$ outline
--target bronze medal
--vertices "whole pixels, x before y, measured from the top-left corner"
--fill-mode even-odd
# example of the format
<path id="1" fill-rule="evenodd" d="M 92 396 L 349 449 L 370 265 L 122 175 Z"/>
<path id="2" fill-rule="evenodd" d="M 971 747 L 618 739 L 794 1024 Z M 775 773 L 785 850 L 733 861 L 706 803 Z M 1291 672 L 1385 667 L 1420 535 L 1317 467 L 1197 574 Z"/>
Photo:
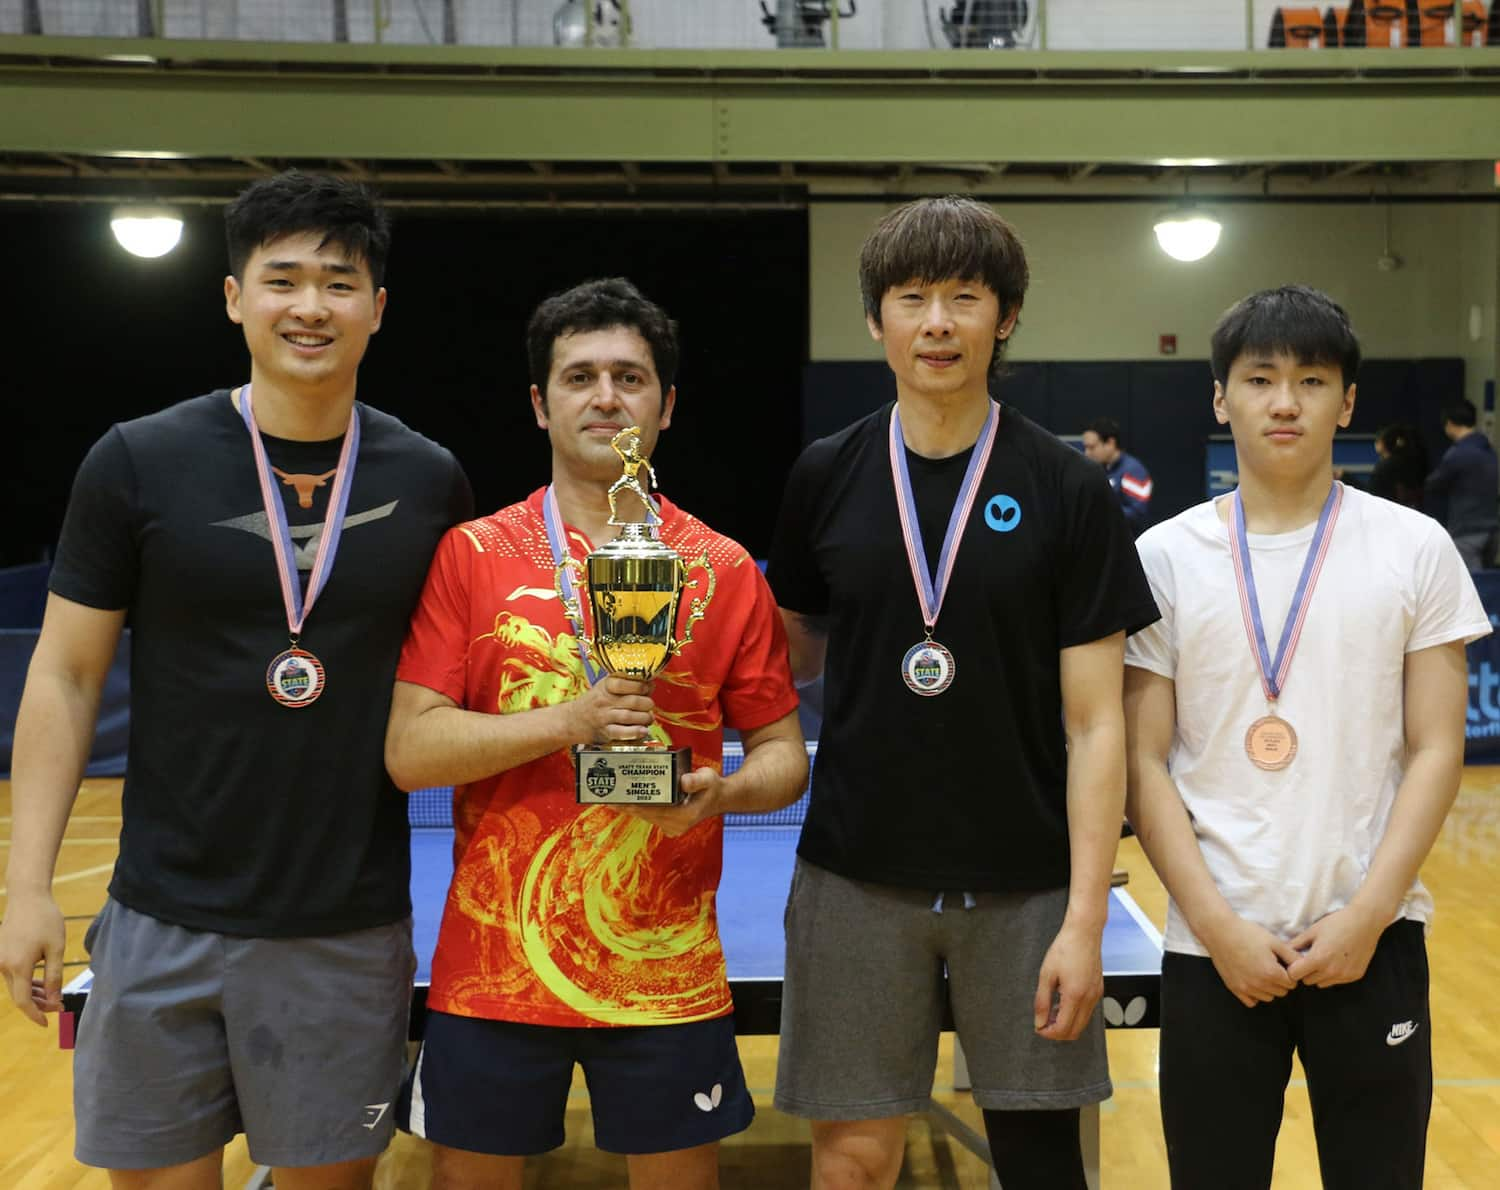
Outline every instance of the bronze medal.
<path id="1" fill-rule="evenodd" d="M 1245 735 L 1245 747 L 1248 757 L 1255 766 L 1265 771 L 1279 771 L 1291 764 L 1296 755 L 1298 747 L 1297 735 L 1289 722 L 1272 713 L 1258 719 L 1251 724 Z"/>

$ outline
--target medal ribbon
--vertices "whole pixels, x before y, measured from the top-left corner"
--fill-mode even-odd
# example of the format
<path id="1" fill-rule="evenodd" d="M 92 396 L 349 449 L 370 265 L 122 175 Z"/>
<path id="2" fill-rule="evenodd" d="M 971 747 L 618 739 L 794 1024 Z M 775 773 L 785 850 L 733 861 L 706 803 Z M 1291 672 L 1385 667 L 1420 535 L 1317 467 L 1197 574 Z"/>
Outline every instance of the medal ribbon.
<path id="1" fill-rule="evenodd" d="M 566 532 L 558 507 L 553 487 L 548 485 L 543 499 L 544 523 L 555 567 L 561 566 L 568 555 Z M 596 684 L 603 675 L 589 659 L 584 641 L 584 625 L 569 614 L 568 619 L 578 641 L 579 656 L 589 685 Z M 569 570 L 561 573 L 561 586 L 565 597 L 571 600 L 576 598 Z"/>
<path id="2" fill-rule="evenodd" d="M 360 440 L 360 428 L 357 409 L 352 407 L 332 487 L 320 542 L 309 577 L 304 598 L 294 561 L 295 554 L 283 502 L 278 492 L 261 436 L 253 418 L 251 385 L 247 384 L 241 390 L 241 413 L 249 433 L 255 457 L 264 506 L 268 517 L 272 547 L 276 562 L 292 641 L 296 643 L 306 619 L 331 575 L 342 531 Z"/>
<path id="3" fill-rule="evenodd" d="M 1342 485 L 1334 481 L 1322 509 L 1286 618 L 1274 663 L 1270 657 L 1253 576 L 1243 508 L 1238 488 L 1232 495 L 1230 542 L 1243 619 L 1251 648 L 1256 657 L 1266 698 L 1274 703 L 1284 686 L 1309 608 L 1312 594 L 1328 551 L 1342 499 Z"/>
<path id="4" fill-rule="evenodd" d="M 929 639 L 938 618 L 964 530 L 995 440 L 999 417 L 999 406 L 991 399 L 987 417 L 974 448 L 957 498 L 951 513 L 939 559 L 936 579 L 929 573 L 911 485 L 898 408 L 892 409 L 889 440 L 890 460 L 903 536 L 927 634 Z"/>

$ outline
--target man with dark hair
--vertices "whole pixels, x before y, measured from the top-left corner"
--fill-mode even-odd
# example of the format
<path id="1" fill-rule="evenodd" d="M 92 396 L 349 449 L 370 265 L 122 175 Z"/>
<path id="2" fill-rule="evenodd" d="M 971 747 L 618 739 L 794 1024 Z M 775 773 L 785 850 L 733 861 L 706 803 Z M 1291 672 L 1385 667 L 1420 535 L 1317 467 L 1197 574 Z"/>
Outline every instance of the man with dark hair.
<path id="1" fill-rule="evenodd" d="M 1111 418 L 1098 418 L 1082 434 L 1084 454 L 1105 468 L 1106 475 L 1119 500 L 1122 511 L 1134 537 L 1138 536 L 1149 523 L 1149 509 L 1153 486 L 1150 474 L 1139 459 L 1123 450 L 1118 423 Z"/>
<path id="2" fill-rule="evenodd" d="M 623 458 L 644 467 L 675 408 L 676 328 L 661 309 L 621 278 L 583 284 L 541 304 L 528 328 L 532 410 L 551 447 L 551 483 L 524 501 L 454 529 L 439 548 L 401 659 L 386 744 L 389 769 L 403 788 L 453 783 L 456 868 L 435 953 L 425 1043 L 400 1105 L 400 1125 L 433 1141 L 435 1190 L 521 1190 L 524 1158 L 559 1146 L 575 1062 L 587 1076 L 597 1145 L 625 1155 L 634 1190 L 714 1190 L 719 1140 L 748 1126 L 754 1111 L 736 1052 L 730 997 L 713 909 L 721 865 L 723 813 L 768 811 L 791 803 L 804 787 L 808 768 L 781 628 L 768 587 L 744 549 L 639 484 L 619 486 Z M 555 570 L 617 536 L 612 506 L 629 521 L 649 520 L 684 559 L 707 554 L 717 574 L 716 591 L 693 641 L 650 683 L 597 674 L 555 589 Z M 693 749 L 695 769 L 681 778 L 682 805 L 652 807 L 577 804 L 572 745 L 637 737 L 648 729 L 656 741 Z M 724 726 L 742 732 L 744 766 L 721 777 Z"/>
<path id="3" fill-rule="evenodd" d="M 1478 429 L 1476 408 L 1462 397 L 1447 404 L 1444 409 L 1444 433 L 1452 444 L 1444 453 L 1435 470 L 1427 477 L 1424 487 L 1430 511 L 1446 506 L 1445 524 L 1470 573 L 1493 564 L 1497 534 L 1500 529 L 1500 461 L 1487 437 Z"/>
<path id="4" fill-rule="evenodd" d="M 1103 988 L 1101 945 L 1124 799 L 1124 734 L 1120 692 L 1124 634 L 1157 618 L 1128 533 L 1101 470 L 991 395 L 990 382 L 1019 315 L 1028 279 L 1024 249 L 1011 227 L 985 204 L 954 197 L 908 203 L 884 216 L 864 245 L 859 268 L 868 325 L 896 378 L 897 402 L 806 449 L 787 482 L 768 572 L 785 620 L 798 682 L 824 674 L 826 704 L 812 793 L 790 894 L 777 1107 L 813 1120 L 813 1187 L 893 1187 L 900 1169 L 908 1114 L 924 1109 L 931 1091 L 942 1011 L 942 968 L 998 1174 L 1007 1190 L 1082 1190 L 1079 1109 L 1110 1094 L 1099 1000 Z M 851 988 L 864 1009 L 849 1010 Z"/>
<path id="5" fill-rule="evenodd" d="M 49 889 L 61 836 L 88 754 L 102 684 L 127 615 L 132 628 L 130 741 L 119 855 L 107 902 L 87 936 L 95 978 L 77 1039 L 74 1077 L 78 1159 L 111 1169 L 117 1187 L 219 1188 L 223 1145 L 244 1130 L 252 1160 L 275 1167 L 277 1190 L 367 1187 L 390 1134 L 403 1063 L 412 970 L 406 805 L 384 771 L 381 741 L 402 636 L 438 538 L 473 506 L 467 481 L 451 454 L 355 398 L 358 367 L 386 306 L 376 275 L 389 245 L 383 212 L 360 186 L 325 178 L 285 174 L 250 186 L 225 212 L 234 270 L 223 282 L 228 317 L 244 330 L 251 380 L 114 427 L 91 449 L 76 478 L 50 582 L 48 607 L 18 716 L 13 783 L 14 823 L 0 961 L 17 1004 L 33 1021 L 58 1008 L 65 928 Z"/>
<path id="6" fill-rule="evenodd" d="M 1137 543 L 1163 618 L 1127 643 L 1125 697 L 1129 745 L 1129 818 L 1170 895 L 1163 968 L 1160 1075 L 1162 1113 L 1173 1188 L 1267 1190 L 1294 1051 L 1306 1072 L 1324 1186 L 1420 1188 L 1433 1083 L 1425 933 L 1433 902 L 1416 876 L 1459 787 L 1467 696 L 1464 644 L 1491 631 L 1484 609 L 1454 547 L 1430 517 L 1334 481 L 1333 436 L 1353 415 L 1359 348 L 1345 312 L 1321 292 L 1289 286 L 1251 295 L 1225 313 L 1213 335 L 1214 413 L 1234 434 L 1238 489 L 1148 530 Z"/>

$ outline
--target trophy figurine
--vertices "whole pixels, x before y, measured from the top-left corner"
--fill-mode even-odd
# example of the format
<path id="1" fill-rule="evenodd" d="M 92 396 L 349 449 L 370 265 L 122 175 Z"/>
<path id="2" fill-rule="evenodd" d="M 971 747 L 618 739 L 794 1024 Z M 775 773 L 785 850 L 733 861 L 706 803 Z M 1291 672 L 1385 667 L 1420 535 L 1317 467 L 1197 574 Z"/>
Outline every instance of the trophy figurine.
<path id="1" fill-rule="evenodd" d="M 715 591 L 716 575 L 705 553 L 687 562 L 657 535 L 660 518 L 653 500 L 641 484 L 640 469 L 645 467 L 652 487 L 657 483 L 654 469 L 641 453 L 638 427 L 628 427 L 616 435 L 611 444 L 622 460 L 623 474 L 609 489 L 610 525 L 621 529 L 618 537 L 590 553 L 583 563 L 566 555 L 555 571 L 555 589 L 588 657 L 605 673 L 641 681 L 653 679 L 683 647 L 692 643 L 693 624 L 702 619 Z M 646 736 L 636 739 L 574 746 L 576 800 L 581 804 L 678 804 L 682 799 L 678 779 L 692 768 L 691 749 L 671 747 Z M 616 502 L 623 491 L 638 496 L 645 510 L 645 521 L 620 521 Z M 692 598 L 679 640 L 677 623 L 683 591 L 698 589 L 700 580 L 687 577 L 695 569 L 707 574 L 707 590 Z M 584 603 L 591 613 L 593 634 L 585 635 Z"/>

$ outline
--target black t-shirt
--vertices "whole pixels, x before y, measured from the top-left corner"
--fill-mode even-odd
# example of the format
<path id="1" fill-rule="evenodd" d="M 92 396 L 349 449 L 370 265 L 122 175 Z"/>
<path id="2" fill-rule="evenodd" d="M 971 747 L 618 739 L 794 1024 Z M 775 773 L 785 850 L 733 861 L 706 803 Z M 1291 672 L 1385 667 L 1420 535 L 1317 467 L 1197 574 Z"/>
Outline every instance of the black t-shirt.
<path id="1" fill-rule="evenodd" d="M 1059 650 L 1143 627 L 1159 618 L 1135 549 L 1102 469 L 1010 408 L 1002 408 L 997 436 L 968 521 L 933 638 L 955 655 L 954 681 L 944 693 L 926 698 L 906 688 L 902 658 L 925 632 L 900 527 L 888 449 L 891 405 L 806 449 L 789 476 L 767 574 L 782 608 L 828 619 L 824 716 L 810 804 L 798 851 L 806 860 L 852 879 L 931 889 L 1018 891 L 1064 887 L 1070 870 L 1066 813 L 1066 759 L 1059 670 Z M 928 565 L 933 568 L 971 452 L 937 461 L 906 452 Z"/>
<path id="2" fill-rule="evenodd" d="M 396 921 L 410 912 L 407 803 L 385 774 L 383 740 L 398 654 L 437 542 L 449 526 L 473 515 L 468 481 L 452 454 L 375 409 L 358 404 L 362 438 L 334 570 L 303 627 L 300 644 L 326 668 L 326 687 L 317 702 L 284 708 L 267 693 L 266 667 L 289 644 L 286 616 L 249 437 L 225 390 L 113 427 L 90 451 L 75 480 L 49 587 L 62 598 L 99 609 L 128 609 L 132 632 L 130 733 L 120 850 L 109 893 L 130 908 L 184 926 L 246 936 L 283 937 L 327 935 Z M 303 588 L 316 552 L 342 440 L 311 443 L 264 438 L 289 522 Z"/>

